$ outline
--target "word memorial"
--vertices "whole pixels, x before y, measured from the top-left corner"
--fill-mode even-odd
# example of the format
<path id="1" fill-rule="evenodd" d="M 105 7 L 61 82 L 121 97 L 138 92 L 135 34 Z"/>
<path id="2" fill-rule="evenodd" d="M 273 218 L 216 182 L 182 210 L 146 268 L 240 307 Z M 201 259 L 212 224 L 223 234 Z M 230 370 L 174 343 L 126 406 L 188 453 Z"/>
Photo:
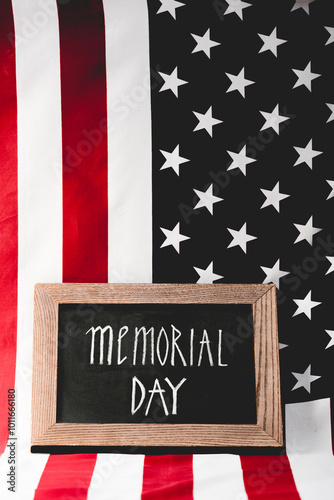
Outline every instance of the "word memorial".
<path id="1" fill-rule="evenodd" d="M 283 446 L 280 400 L 276 300 L 275 285 L 69 284 L 38 284 L 35 288 L 35 314 L 32 419 L 32 450 L 46 446 L 135 446 L 207 446 Z"/>

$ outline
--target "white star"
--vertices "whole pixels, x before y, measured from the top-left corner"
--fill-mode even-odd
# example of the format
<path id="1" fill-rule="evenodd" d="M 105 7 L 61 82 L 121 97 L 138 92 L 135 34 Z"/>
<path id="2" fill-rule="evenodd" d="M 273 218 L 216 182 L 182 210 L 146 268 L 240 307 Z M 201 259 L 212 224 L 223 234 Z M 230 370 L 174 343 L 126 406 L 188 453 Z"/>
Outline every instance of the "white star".
<path id="1" fill-rule="evenodd" d="M 199 131 L 197 130 L 205 129 L 212 138 L 212 130 L 213 126 L 219 124 L 219 123 L 223 123 L 222 120 L 219 120 L 212 117 L 212 105 L 207 111 L 205 114 L 202 114 L 197 112 L 193 112 L 199 121 L 199 122 L 195 128 L 194 131 Z"/>
<path id="2" fill-rule="evenodd" d="M 311 319 L 311 309 L 323 303 L 319 302 L 313 301 L 311 299 L 311 291 L 308 291 L 310 292 L 306 295 L 304 299 L 293 299 L 295 303 L 296 303 L 298 307 L 294 314 L 293 313 L 293 317 L 303 313 L 310 319 Z"/>
<path id="3" fill-rule="evenodd" d="M 330 36 L 327 41 L 325 45 L 329 45 L 329 44 L 334 42 L 334 27 L 329 27 L 325 26 L 324 28 L 327 30 L 330 35 Z"/>
<path id="4" fill-rule="evenodd" d="M 270 127 L 278 134 L 279 134 L 279 124 L 284 121 L 288 120 L 289 118 L 282 115 L 279 115 L 279 106 L 277 103 L 277 105 L 271 113 L 260 111 L 260 112 L 266 120 L 266 121 L 262 128 L 261 127 L 261 131 L 266 129 Z"/>
<path id="5" fill-rule="evenodd" d="M 176 9 L 185 5 L 185 4 L 175 0 L 159 0 L 161 4 L 161 6 L 157 12 L 157 14 L 159 14 L 165 12 L 169 12 L 174 19 L 176 19 Z"/>
<path id="6" fill-rule="evenodd" d="M 308 14 L 309 14 L 309 4 L 316 0 L 295 0 L 295 3 L 291 11 L 301 8 Z"/>
<path id="7" fill-rule="evenodd" d="M 294 69 L 293 70 L 298 77 L 297 81 L 293 87 L 294 88 L 298 87 L 302 85 L 305 85 L 308 90 L 311 91 L 311 81 L 321 76 L 320 74 L 312 73 L 311 70 L 311 62 L 309 62 L 307 66 L 306 66 L 304 70 L 300 70 Z"/>
<path id="8" fill-rule="evenodd" d="M 331 337 L 331 339 L 327 345 L 325 349 L 327 349 L 333 346 L 334 346 L 334 330 L 325 330 L 327 334 Z"/>
<path id="9" fill-rule="evenodd" d="M 245 88 L 246 86 L 254 84 L 255 82 L 245 79 L 244 74 L 245 69 L 243 68 L 242 68 L 239 73 L 238 75 L 234 75 L 227 73 L 225 73 L 231 81 L 232 82 L 230 86 L 227 90 L 226 92 L 231 92 L 235 90 L 239 91 L 242 96 L 245 97 Z"/>
<path id="10" fill-rule="evenodd" d="M 312 165 L 313 161 L 314 160 L 312 159 L 323 153 L 321 151 L 317 151 L 312 149 L 312 139 L 311 139 L 305 148 L 298 147 L 294 147 L 294 148 L 297 152 L 299 155 L 299 157 L 295 163 L 294 166 L 301 164 L 305 162 L 309 167 L 312 171 Z"/>
<path id="11" fill-rule="evenodd" d="M 263 283 L 271 283 L 271 282 L 275 284 L 278 289 L 279 287 L 279 282 L 280 278 L 288 274 L 289 274 L 289 272 L 285 272 L 280 270 L 279 268 L 280 260 L 278 259 L 272 268 L 264 267 L 260 266 L 266 275 L 266 277 Z"/>
<path id="12" fill-rule="evenodd" d="M 270 35 L 263 35 L 258 33 L 258 35 L 262 40 L 264 42 L 263 45 L 260 50 L 259 53 L 269 50 L 277 57 L 277 47 L 282 44 L 287 42 L 287 40 L 285 40 L 277 38 L 277 28 L 274 28 L 274 29 Z"/>
<path id="13" fill-rule="evenodd" d="M 197 44 L 195 48 L 193 49 L 192 53 L 202 51 L 206 54 L 208 58 L 210 58 L 211 52 L 211 48 L 219 45 L 221 44 L 210 39 L 210 30 L 209 28 L 203 36 L 196 35 L 191 33 Z"/>
<path id="14" fill-rule="evenodd" d="M 329 108 L 331 112 L 331 114 L 326 123 L 327 123 L 334 120 L 334 104 L 328 103 L 325 104 L 329 107 Z"/>
<path id="15" fill-rule="evenodd" d="M 334 181 L 332 180 L 327 180 L 326 182 L 329 184 L 332 190 L 329 195 L 328 194 L 327 200 L 333 197 L 334 197 Z"/>
<path id="16" fill-rule="evenodd" d="M 172 229 L 174 230 L 163 229 L 165 228 L 160 228 L 163 232 L 166 237 L 165 241 L 163 243 L 160 248 L 172 245 L 179 254 L 180 252 L 180 242 L 190 239 L 189 237 L 184 235 L 180 234 L 180 223 L 179 223 Z"/>
<path id="17" fill-rule="evenodd" d="M 242 21 L 243 19 L 243 9 L 244 9 L 251 6 L 253 4 L 250 4 L 241 0 L 224 0 L 227 2 L 229 6 L 226 10 L 224 14 L 225 15 L 232 13 L 236 13 Z"/>
<path id="18" fill-rule="evenodd" d="M 326 258 L 328 259 L 331 265 L 329 269 L 327 270 L 326 275 L 332 272 L 334 272 L 334 257 L 332 256 L 327 256 Z"/>
<path id="19" fill-rule="evenodd" d="M 161 88 L 160 91 L 161 92 L 166 90 L 170 90 L 174 93 L 177 98 L 178 96 L 178 87 L 187 83 L 189 82 L 182 80 L 178 78 L 177 73 L 177 66 L 170 75 L 160 72 L 158 73 L 161 75 L 165 82 Z"/>
<path id="20" fill-rule="evenodd" d="M 277 183 L 272 190 L 261 189 L 262 193 L 266 196 L 266 200 L 264 202 L 261 207 L 261 209 L 271 205 L 279 212 L 280 210 L 279 204 L 281 200 L 282 200 L 290 196 L 291 195 L 280 193 L 279 190 L 279 182 L 277 182 Z"/>
<path id="21" fill-rule="evenodd" d="M 294 224 L 300 233 L 294 243 L 301 242 L 299 241 L 306 240 L 311 246 L 313 243 L 313 236 L 317 233 L 323 229 L 321 228 L 317 228 L 313 227 L 313 216 L 311 216 L 305 225 L 299 224 Z"/>
<path id="22" fill-rule="evenodd" d="M 203 207 L 207 208 L 207 209 L 213 216 L 213 204 L 218 202 L 223 201 L 223 199 L 213 195 L 213 184 L 211 184 L 205 192 L 204 192 L 194 189 L 195 192 L 200 199 L 194 208 L 195 209 Z"/>
<path id="23" fill-rule="evenodd" d="M 180 156 L 179 155 L 179 145 L 177 145 L 175 149 L 171 152 L 170 153 L 162 150 L 159 151 L 164 155 L 166 161 L 165 162 L 160 169 L 161 170 L 169 168 L 173 169 L 178 176 L 179 174 L 179 167 L 181 163 L 191 161 L 187 159 Z"/>
<path id="24" fill-rule="evenodd" d="M 233 239 L 227 248 L 238 246 L 245 252 L 243 253 L 247 253 L 247 242 L 248 242 L 258 238 L 257 237 L 249 235 L 246 232 L 246 223 L 244 223 L 244 224 L 239 231 L 228 228 L 227 228 L 230 233 L 233 237 Z"/>
<path id="25" fill-rule="evenodd" d="M 320 378 L 322 377 L 320 376 L 311 375 L 311 366 L 310 364 L 303 374 L 292 372 L 292 373 L 297 380 L 297 382 L 293 388 L 292 387 L 292 391 L 299 388 L 304 387 L 310 394 L 311 390 L 311 383 Z"/>
<path id="26" fill-rule="evenodd" d="M 223 276 L 214 273 L 213 270 L 213 263 L 212 261 L 206 269 L 202 269 L 194 267 L 195 271 L 197 272 L 200 277 L 197 282 L 198 283 L 209 283 L 211 284 L 216 280 L 223 278 Z"/>
<path id="27" fill-rule="evenodd" d="M 246 176 L 246 168 L 247 164 L 251 163 L 257 160 L 247 157 L 246 154 L 246 144 L 241 150 L 238 154 L 233 152 L 227 151 L 230 156 L 231 156 L 233 160 L 231 164 L 228 168 L 227 170 L 238 168 L 240 169 L 242 173 Z"/>
<path id="28" fill-rule="evenodd" d="M 289 345 L 283 343 L 279 343 L 279 350 L 283 349 L 287 347 L 289 347 Z"/>

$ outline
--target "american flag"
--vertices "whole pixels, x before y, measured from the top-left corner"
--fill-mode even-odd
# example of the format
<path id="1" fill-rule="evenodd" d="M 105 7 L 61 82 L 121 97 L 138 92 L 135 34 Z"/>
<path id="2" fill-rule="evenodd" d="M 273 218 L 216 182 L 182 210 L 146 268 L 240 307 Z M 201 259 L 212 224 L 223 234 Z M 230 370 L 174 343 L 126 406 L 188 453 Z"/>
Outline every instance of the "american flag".
<path id="1" fill-rule="evenodd" d="M 332 226 L 334 187 L 332 134 L 334 123 L 334 20 L 331 0 L 126 0 L 2 0 L 0 9 L 1 63 L 0 93 L 1 163 L 0 402 L 0 498 L 12 498 L 8 480 L 11 439 L 8 435 L 8 390 L 16 390 L 15 443 L 16 499 L 188 499 L 331 499 L 334 491 L 334 466 L 330 399 L 333 395 L 334 320 L 332 314 L 334 267 L 334 237 Z M 228 453 L 175 455 L 107 454 L 46 455 L 30 453 L 30 433 L 33 303 L 34 282 L 76 282 L 275 283 L 278 288 L 278 301 L 282 394 L 285 412 L 286 449 L 278 456 L 239 455 Z"/>

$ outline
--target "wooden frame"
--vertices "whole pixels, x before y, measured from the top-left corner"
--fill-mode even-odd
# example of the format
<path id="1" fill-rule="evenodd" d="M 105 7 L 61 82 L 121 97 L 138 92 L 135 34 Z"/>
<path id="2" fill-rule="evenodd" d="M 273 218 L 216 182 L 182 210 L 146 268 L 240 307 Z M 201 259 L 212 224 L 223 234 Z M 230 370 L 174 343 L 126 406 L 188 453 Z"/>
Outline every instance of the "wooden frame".
<path id="1" fill-rule="evenodd" d="M 256 284 L 116 284 L 36 284 L 35 289 L 33 374 L 32 401 L 32 446 L 168 446 L 181 447 L 194 446 L 199 447 L 234 446 L 281 447 L 283 443 L 279 366 L 276 295 L 276 285 Z M 58 307 L 59 303 L 123 303 L 128 304 L 135 303 L 252 304 L 253 315 L 255 374 L 257 423 L 237 425 L 227 424 L 98 424 L 56 423 L 58 323 Z"/>

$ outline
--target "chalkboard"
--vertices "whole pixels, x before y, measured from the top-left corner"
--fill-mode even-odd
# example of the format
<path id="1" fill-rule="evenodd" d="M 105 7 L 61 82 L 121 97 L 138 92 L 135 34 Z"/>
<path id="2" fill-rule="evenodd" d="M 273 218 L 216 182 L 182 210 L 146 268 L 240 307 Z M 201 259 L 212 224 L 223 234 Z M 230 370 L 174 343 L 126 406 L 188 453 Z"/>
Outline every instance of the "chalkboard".
<path id="1" fill-rule="evenodd" d="M 33 384 L 32 407 L 32 446 L 93 446 L 200 447 L 239 446 L 280 447 L 283 443 L 279 372 L 277 319 L 275 286 L 262 284 L 244 285 L 100 284 L 36 284 L 35 289 Z"/>
<path id="2" fill-rule="evenodd" d="M 98 304 L 93 306 L 82 304 L 59 304 L 57 422 L 106 423 L 138 423 L 157 420 L 161 423 L 199 423 L 256 424 L 256 412 L 254 349 L 251 304 Z"/>

